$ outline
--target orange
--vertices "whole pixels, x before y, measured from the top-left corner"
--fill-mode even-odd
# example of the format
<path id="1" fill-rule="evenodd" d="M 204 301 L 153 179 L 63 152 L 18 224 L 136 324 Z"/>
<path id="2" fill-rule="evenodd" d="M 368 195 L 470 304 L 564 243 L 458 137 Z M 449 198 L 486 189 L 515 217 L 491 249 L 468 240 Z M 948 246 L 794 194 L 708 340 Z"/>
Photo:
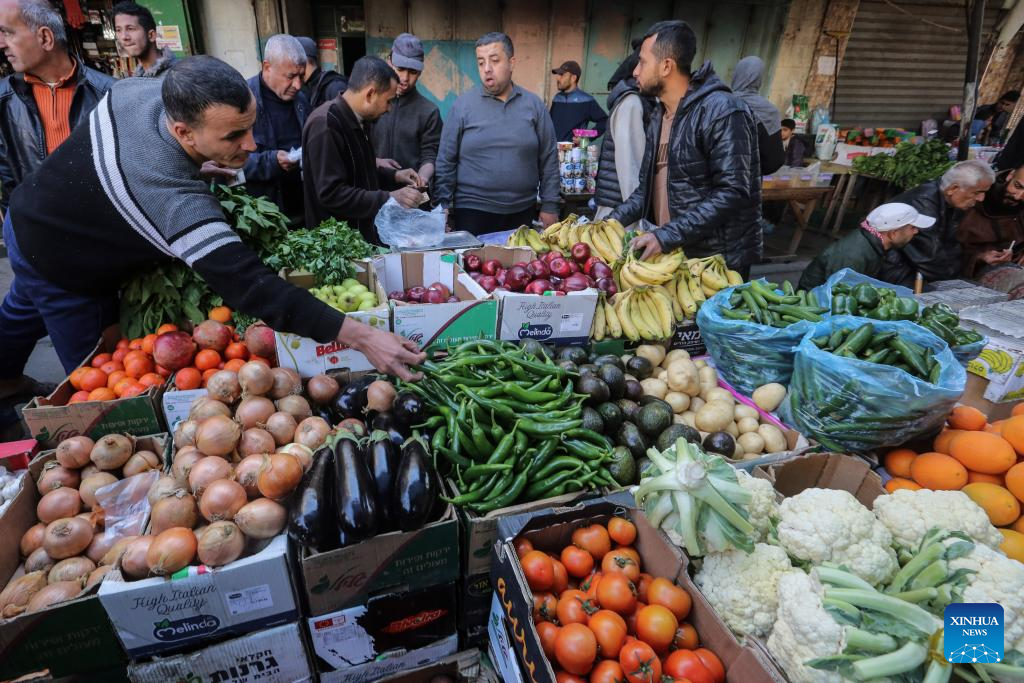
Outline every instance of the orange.
<path id="1" fill-rule="evenodd" d="M 1016 463 L 1016 455 L 1010 443 L 1000 436 L 985 432 L 973 432 L 964 432 L 954 437 L 950 444 L 949 453 L 967 468 L 977 472 L 989 474 L 1002 474 Z"/>
<path id="2" fill-rule="evenodd" d="M 132 350 L 141 350 L 143 342 L 142 338 L 137 338 L 130 341 L 128 349 Z"/>
<path id="3" fill-rule="evenodd" d="M 920 485 L 909 479 L 901 477 L 894 477 L 885 483 L 885 489 L 891 493 L 898 489 L 917 490 L 922 488 Z"/>
<path id="4" fill-rule="evenodd" d="M 83 375 L 91 368 L 83 366 L 75 369 L 69 376 L 69 381 L 73 388 L 77 390 L 81 390 L 81 383 Z"/>
<path id="5" fill-rule="evenodd" d="M 990 433 L 1002 436 L 1002 426 L 1005 421 L 996 421 L 985 426 L 984 431 Z"/>
<path id="6" fill-rule="evenodd" d="M 141 350 L 150 355 L 153 353 L 155 341 L 158 335 L 152 333 L 147 335 L 143 338 L 143 342 Z"/>
<path id="7" fill-rule="evenodd" d="M 1024 533 L 1024 515 L 1023 515 L 1009 527 L 1013 530 Z"/>
<path id="8" fill-rule="evenodd" d="M 135 349 L 137 350 L 132 350 L 127 353 L 121 363 L 126 363 L 132 359 L 137 358 L 147 359 L 151 357 L 151 356 L 140 349 Z"/>
<path id="9" fill-rule="evenodd" d="M 81 391 L 76 391 L 71 397 L 68 402 L 68 406 L 69 405 L 81 402 L 88 400 L 89 392 Z"/>
<path id="10" fill-rule="evenodd" d="M 133 358 L 129 357 L 125 359 L 125 372 L 131 377 L 137 379 L 146 374 L 154 372 L 155 365 L 149 356 Z"/>
<path id="11" fill-rule="evenodd" d="M 911 474 L 914 481 L 926 488 L 938 490 L 956 490 L 962 488 L 967 482 L 967 472 L 965 467 L 953 457 L 939 453 L 924 453 L 915 458 L 911 466 Z"/>
<path id="12" fill-rule="evenodd" d="M 933 447 L 935 452 L 949 454 L 949 445 L 953 438 L 961 433 L 961 430 L 944 429 L 936 438 Z"/>
<path id="13" fill-rule="evenodd" d="M 202 380 L 202 375 L 198 369 L 191 367 L 180 369 L 175 375 L 175 385 L 178 390 L 188 390 L 201 388 Z"/>
<path id="14" fill-rule="evenodd" d="M 244 366 L 246 362 L 245 360 L 236 358 L 237 359 L 232 359 L 224 363 L 223 369 L 238 373 L 239 369 Z"/>
<path id="15" fill-rule="evenodd" d="M 231 360 L 237 359 L 246 360 L 249 358 L 249 352 L 247 347 L 244 343 L 238 342 L 233 342 L 226 347 L 224 354 L 224 358 Z"/>
<path id="16" fill-rule="evenodd" d="M 1014 416 L 1024 415 L 1024 402 L 1021 402 L 1014 406 L 1011 412 L 1011 415 Z"/>
<path id="17" fill-rule="evenodd" d="M 968 470 L 968 483 L 989 483 L 1004 487 L 1004 481 L 1003 476 L 976 472 Z"/>
<path id="18" fill-rule="evenodd" d="M 977 431 L 983 430 L 987 422 L 986 416 L 980 411 L 974 407 L 963 405 L 958 405 L 952 411 L 948 418 L 948 422 L 951 428 L 955 429 Z"/>
<path id="19" fill-rule="evenodd" d="M 131 351 L 127 347 L 117 349 L 112 355 L 112 361 L 123 362 L 124 357 Z"/>
<path id="20" fill-rule="evenodd" d="M 112 360 L 112 355 L 108 353 L 100 353 L 95 356 L 91 361 L 90 365 L 95 368 L 100 368 L 103 364 Z"/>
<path id="21" fill-rule="evenodd" d="M 89 368 L 81 377 L 80 383 L 82 390 L 91 392 L 102 387 L 106 389 L 107 379 L 107 375 L 101 370 L 97 368 Z"/>
<path id="22" fill-rule="evenodd" d="M 1018 463 L 1009 469 L 1004 475 L 1005 485 L 1018 500 L 1024 503 L 1024 463 Z"/>
<path id="23" fill-rule="evenodd" d="M 138 381 L 142 384 L 148 387 L 153 386 L 159 387 L 165 383 L 165 379 L 155 372 L 151 372 L 140 377 Z"/>
<path id="24" fill-rule="evenodd" d="M 1021 510 L 1019 501 L 1004 487 L 986 482 L 966 484 L 962 489 L 974 502 L 984 509 L 993 525 L 998 527 L 1011 524 L 1020 517 Z"/>
<path id="25" fill-rule="evenodd" d="M 114 393 L 117 397 L 121 397 L 126 389 L 134 383 L 136 383 L 134 379 L 128 376 L 123 377 L 112 389 Z"/>
<path id="26" fill-rule="evenodd" d="M 894 477 L 910 478 L 910 463 L 917 457 L 917 453 L 910 449 L 902 448 L 892 450 L 887 453 L 884 458 L 884 466 L 887 472 Z"/>
<path id="27" fill-rule="evenodd" d="M 1024 455 L 1024 414 L 1009 418 L 1002 424 L 1002 437 L 1010 443 L 1018 455 Z"/>
<path id="28" fill-rule="evenodd" d="M 145 392 L 149 387 L 137 381 L 132 380 L 130 385 L 126 386 L 121 395 L 121 398 L 128 398 L 135 397 Z"/>
<path id="29" fill-rule="evenodd" d="M 127 373 L 122 370 L 118 370 L 108 375 L 107 387 L 113 389 L 119 381 L 127 377 Z"/>
<path id="30" fill-rule="evenodd" d="M 124 349 L 127 350 L 130 342 L 130 340 L 126 338 L 121 338 L 117 343 L 115 348 L 118 350 Z"/>
<path id="31" fill-rule="evenodd" d="M 1024 534 L 1014 529 L 1001 528 L 999 531 L 1003 537 L 1003 542 L 999 547 L 1007 556 L 1019 562 L 1024 562 Z"/>
<path id="32" fill-rule="evenodd" d="M 157 328 L 156 333 L 157 336 L 169 332 L 178 331 L 178 326 L 170 323 L 165 324 Z"/>
<path id="33" fill-rule="evenodd" d="M 87 400 L 92 401 L 105 401 L 117 399 L 117 395 L 111 390 L 105 387 L 94 389 L 89 393 Z"/>
<path id="34" fill-rule="evenodd" d="M 99 369 L 105 373 L 109 375 L 115 372 L 124 370 L 124 367 L 122 363 L 117 361 L 112 360 L 103 364 Z"/>
<path id="35" fill-rule="evenodd" d="M 205 387 L 209 379 L 215 374 L 219 371 L 218 368 L 212 368 L 205 370 L 202 374 L 202 386 Z"/>
<path id="36" fill-rule="evenodd" d="M 195 367 L 202 371 L 213 369 L 217 369 L 221 361 L 220 355 L 214 349 L 203 349 L 196 354 L 194 361 Z"/>
<path id="37" fill-rule="evenodd" d="M 210 310 L 208 316 L 209 319 L 225 324 L 231 321 L 233 310 L 226 306 L 219 306 Z"/>

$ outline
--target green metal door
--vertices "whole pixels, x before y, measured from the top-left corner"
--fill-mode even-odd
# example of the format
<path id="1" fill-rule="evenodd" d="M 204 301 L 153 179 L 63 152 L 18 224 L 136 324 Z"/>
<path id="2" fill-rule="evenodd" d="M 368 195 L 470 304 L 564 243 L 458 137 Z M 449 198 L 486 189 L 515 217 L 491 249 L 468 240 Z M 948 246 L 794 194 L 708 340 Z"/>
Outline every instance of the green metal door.
<path id="1" fill-rule="evenodd" d="M 187 6 L 184 0 L 143 0 L 142 4 L 151 11 L 158 26 L 158 39 L 167 39 L 170 44 L 174 53 L 179 57 L 190 56 L 193 52 L 193 31 Z"/>

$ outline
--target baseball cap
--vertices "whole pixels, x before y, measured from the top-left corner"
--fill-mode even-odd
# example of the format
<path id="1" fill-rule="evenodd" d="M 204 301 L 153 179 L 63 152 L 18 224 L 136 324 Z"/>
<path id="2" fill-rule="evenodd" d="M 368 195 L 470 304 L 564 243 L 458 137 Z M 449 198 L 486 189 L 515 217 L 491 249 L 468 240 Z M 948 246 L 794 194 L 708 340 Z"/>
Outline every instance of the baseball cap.
<path id="1" fill-rule="evenodd" d="M 391 53 L 391 62 L 396 67 L 410 69 L 422 72 L 424 68 L 424 51 L 421 40 L 410 33 L 401 33 L 393 43 Z"/>
<path id="2" fill-rule="evenodd" d="M 910 205 L 902 203 L 888 203 L 879 206 L 869 213 L 866 220 L 867 224 L 876 231 L 885 232 L 897 229 L 907 225 L 912 225 L 920 229 L 931 228 L 937 222 L 935 218 L 921 214 Z"/>
<path id="3" fill-rule="evenodd" d="M 302 46 L 308 60 L 319 60 L 317 44 L 311 37 L 301 36 L 296 38 Z"/>
<path id="4" fill-rule="evenodd" d="M 559 67 L 552 70 L 552 74 L 560 75 L 567 72 L 575 75 L 579 78 L 581 75 L 581 66 L 575 61 L 566 61 Z"/>

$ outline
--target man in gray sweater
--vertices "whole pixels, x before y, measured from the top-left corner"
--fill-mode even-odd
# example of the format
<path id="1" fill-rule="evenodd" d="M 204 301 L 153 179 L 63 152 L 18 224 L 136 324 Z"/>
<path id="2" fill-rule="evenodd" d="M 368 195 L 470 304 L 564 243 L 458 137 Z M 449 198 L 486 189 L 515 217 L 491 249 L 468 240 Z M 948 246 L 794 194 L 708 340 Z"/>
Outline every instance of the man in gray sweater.
<path id="1" fill-rule="evenodd" d="M 559 180 L 554 127 L 542 100 L 538 96 L 511 82 L 515 59 L 512 41 L 505 33 L 488 33 L 476 42 L 477 65 L 482 84 L 461 95 L 453 105 L 444 124 L 436 167 L 434 195 L 437 202 L 449 212 L 449 223 L 455 229 L 479 234 L 514 229 L 535 219 L 538 188 L 541 202 L 540 220 L 546 226 L 556 221 L 559 201 Z"/>

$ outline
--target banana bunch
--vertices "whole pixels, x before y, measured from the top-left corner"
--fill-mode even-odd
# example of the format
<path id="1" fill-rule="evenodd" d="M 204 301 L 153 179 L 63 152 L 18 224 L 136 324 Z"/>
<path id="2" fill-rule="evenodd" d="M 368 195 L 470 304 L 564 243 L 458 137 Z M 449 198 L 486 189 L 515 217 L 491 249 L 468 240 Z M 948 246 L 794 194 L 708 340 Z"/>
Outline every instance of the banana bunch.
<path id="1" fill-rule="evenodd" d="M 575 214 L 570 214 L 564 219 L 545 228 L 541 235 L 542 239 L 552 247 L 567 251 L 575 244 L 580 241 L 579 237 L 585 228 L 587 223 L 579 223 L 580 217 Z"/>
<path id="2" fill-rule="evenodd" d="M 604 220 L 590 223 L 586 225 L 580 235 L 580 241 L 589 245 L 592 252 L 610 265 L 622 257 L 625 229 L 617 220 Z"/>
<path id="3" fill-rule="evenodd" d="M 514 231 L 509 237 L 506 246 L 511 247 L 526 247 L 532 249 L 537 255 L 550 251 L 551 247 L 543 241 L 540 235 L 530 227 L 524 225 Z"/>
<path id="4" fill-rule="evenodd" d="M 685 263 L 693 280 L 700 286 L 705 298 L 709 298 L 719 291 L 728 287 L 742 284 L 743 280 L 739 273 L 728 268 L 724 258 L 720 253 L 709 257 L 688 259 Z"/>
<path id="5" fill-rule="evenodd" d="M 591 338 L 596 341 L 601 341 L 607 338 L 621 338 L 624 333 L 611 297 L 607 297 L 603 294 L 599 297 L 591 330 Z"/>
<path id="6" fill-rule="evenodd" d="M 638 259 L 634 253 L 630 252 L 625 259 L 616 264 L 617 269 L 618 285 L 621 290 L 647 286 L 660 286 L 672 281 L 676 273 L 684 263 L 685 255 L 681 249 L 667 254 L 663 253 L 652 259 L 646 261 Z"/>
<path id="7" fill-rule="evenodd" d="M 674 317 L 673 308 L 670 298 L 660 286 L 641 286 L 615 294 L 613 310 L 617 321 L 622 330 L 622 334 L 631 341 L 645 340 L 650 341 L 662 340 L 672 336 L 674 329 Z M 605 307 L 605 322 L 608 322 L 607 307 Z"/>
<path id="8" fill-rule="evenodd" d="M 688 269 L 682 268 L 673 283 L 675 297 L 683 311 L 686 318 L 693 319 L 700 307 L 707 298 L 703 289 L 698 280 L 693 277 Z"/>

